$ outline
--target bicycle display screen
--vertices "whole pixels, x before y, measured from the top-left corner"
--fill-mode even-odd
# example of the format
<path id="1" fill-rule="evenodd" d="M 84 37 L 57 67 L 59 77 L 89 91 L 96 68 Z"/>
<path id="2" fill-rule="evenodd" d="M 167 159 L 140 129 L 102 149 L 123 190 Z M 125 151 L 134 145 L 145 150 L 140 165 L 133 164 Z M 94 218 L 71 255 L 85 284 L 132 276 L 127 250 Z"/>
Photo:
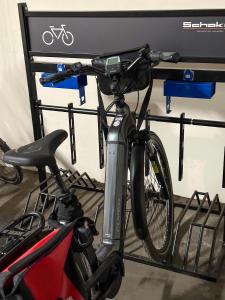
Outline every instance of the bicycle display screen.
<path id="1" fill-rule="evenodd" d="M 115 65 L 120 63 L 120 57 L 118 56 L 114 57 L 111 57 L 107 59 L 106 64 L 108 66 L 110 66 Z"/>
<path id="2" fill-rule="evenodd" d="M 106 72 L 109 74 L 115 74 L 120 72 L 121 71 L 120 58 L 119 56 L 113 56 L 115 57 L 110 57 L 106 59 L 105 68 Z"/>

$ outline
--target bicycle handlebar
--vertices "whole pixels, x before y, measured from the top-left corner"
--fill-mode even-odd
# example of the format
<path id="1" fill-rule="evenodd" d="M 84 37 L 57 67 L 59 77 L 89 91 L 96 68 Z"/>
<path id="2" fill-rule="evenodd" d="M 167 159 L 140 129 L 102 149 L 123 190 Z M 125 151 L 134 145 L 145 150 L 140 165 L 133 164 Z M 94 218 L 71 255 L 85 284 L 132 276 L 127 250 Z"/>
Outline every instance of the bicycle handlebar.
<path id="1" fill-rule="evenodd" d="M 65 70 L 67 71 L 63 71 L 52 74 L 45 77 L 40 78 L 39 80 L 42 85 L 46 84 L 44 83 L 48 83 L 50 82 L 54 83 L 64 80 L 66 78 L 71 76 L 72 74 L 73 76 L 73 70 L 69 69 Z"/>
<path id="2" fill-rule="evenodd" d="M 102 60 L 103 58 L 99 57 L 96 59 L 92 60 L 92 65 L 83 65 L 79 62 L 71 65 L 70 68 L 65 71 L 60 72 L 41 78 L 40 79 L 40 83 L 43 85 L 50 82 L 55 83 L 63 80 L 73 75 L 78 75 L 82 74 L 89 75 L 99 75 L 107 77 L 110 76 L 106 72 Z M 150 51 L 149 46 L 147 45 L 139 50 L 139 56 L 134 60 L 127 66 L 122 68 L 121 73 L 125 73 L 133 69 L 141 62 L 145 60 L 148 61 L 150 66 L 154 66 L 160 63 L 160 61 L 177 63 L 180 59 L 179 53 L 175 52 L 170 52 Z"/>
<path id="3" fill-rule="evenodd" d="M 150 53 L 150 60 L 153 62 L 158 62 L 162 61 L 167 62 L 171 62 L 175 63 L 179 62 L 180 58 L 179 53 L 175 52 L 163 52 L 157 51 L 153 51 L 151 52 Z"/>
<path id="4" fill-rule="evenodd" d="M 160 61 L 177 63 L 178 61 L 179 63 L 180 58 L 179 54 L 176 52 L 164 52 L 156 51 L 152 51 L 146 56 L 149 58 L 150 62 L 158 64 Z M 129 71 L 135 67 L 139 63 L 145 59 L 146 57 L 139 56 L 136 60 L 131 63 L 127 68 L 127 71 Z"/>

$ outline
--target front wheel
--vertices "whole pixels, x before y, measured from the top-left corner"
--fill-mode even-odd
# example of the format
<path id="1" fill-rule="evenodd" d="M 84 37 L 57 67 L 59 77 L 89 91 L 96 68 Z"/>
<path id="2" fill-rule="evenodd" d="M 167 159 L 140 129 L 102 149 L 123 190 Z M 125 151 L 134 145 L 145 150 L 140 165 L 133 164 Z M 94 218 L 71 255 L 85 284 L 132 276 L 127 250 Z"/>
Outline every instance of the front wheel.
<path id="1" fill-rule="evenodd" d="M 136 233 L 139 238 L 143 240 L 146 251 L 154 260 L 161 261 L 165 261 L 170 253 L 173 236 L 173 193 L 172 184 L 169 166 L 166 154 L 162 143 L 156 133 L 150 132 L 150 140 L 147 142 L 134 143 L 131 158 L 131 195 L 133 211 L 133 220 Z"/>

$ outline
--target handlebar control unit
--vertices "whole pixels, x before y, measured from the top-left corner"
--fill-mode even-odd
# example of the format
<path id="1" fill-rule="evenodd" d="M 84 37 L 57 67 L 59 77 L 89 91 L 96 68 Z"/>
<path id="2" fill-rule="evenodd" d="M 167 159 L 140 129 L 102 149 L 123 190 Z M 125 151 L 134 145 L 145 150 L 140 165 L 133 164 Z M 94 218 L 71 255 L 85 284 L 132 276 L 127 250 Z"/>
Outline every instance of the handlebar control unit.
<path id="1" fill-rule="evenodd" d="M 114 90 L 112 90 L 112 78 L 114 82 L 116 76 L 120 82 L 119 84 L 120 94 L 124 94 L 145 89 L 150 84 L 151 69 L 162 61 L 171 62 L 178 62 L 180 58 L 178 53 L 174 52 L 163 52 L 150 50 L 149 44 L 144 46 L 124 51 L 104 54 L 97 57 L 92 60 L 92 65 L 84 65 L 79 62 L 71 65 L 69 69 L 55 74 L 50 74 L 44 78 L 39 79 L 42 85 L 46 86 L 46 83 L 52 83 L 53 87 L 57 87 L 56 85 L 61 81 L 66 80 L 77 75 L 94 75 L 98 77 L 99 87 L 102 93 L 109 95 L 115 94 Z"/>
<path id="2" fill-rule="evenodd" d="M 115 57 L 110 57 L 106 59 L 105 66 L 105 68 L 106 74 L 110 75 L 119 74 L 121 71 L 121 65 L 120 56 L 113 56 Z"/>

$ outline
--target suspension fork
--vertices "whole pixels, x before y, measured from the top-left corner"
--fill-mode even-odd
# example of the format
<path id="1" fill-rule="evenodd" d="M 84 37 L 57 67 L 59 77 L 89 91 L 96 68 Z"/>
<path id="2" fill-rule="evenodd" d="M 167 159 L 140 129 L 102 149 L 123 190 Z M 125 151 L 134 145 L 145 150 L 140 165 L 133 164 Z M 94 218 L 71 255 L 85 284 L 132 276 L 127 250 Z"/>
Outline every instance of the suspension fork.
<path id="1" fill-rule="evenodd" d="M 155 163 L 157 168 L 159 171 L 158 175 L 157 173 L 156 176 L 156 177 L 160 176 L 160 182 L 164 183 L 163 184 L 163 187 L 165 191 L 166 195 L 169 199 L 169 196 L 170 198 L 169 191 L 165 178 L 165 175 L 163 166 L 161 161 L 156 150 L 154 148 L 151 143 L 151 139 L 148 144 L 148 149 L 147 147 L 146 151 L 149 151 L 150 160 Z"/>
<path id="2" fill-rule="evenodd" d="M 147 133 L 146 131 L 138 131 L 132 138 L 132 145 L 130 167 L 130 178 L 131 196 L 132 214 L 134 227 L 136 235 L 139 239 L 144 240 L 148 233 L 148 229 L 146 217 L 145 206 L 145 196 L 144 185 L 145 163 L 144 154 L 145 152 Z"/>
<path id="3" fill-rule="evenodd" d="M 135 133 L 132 139 L 133 139 L 131 157 L 130 175 L 131 195 L 132 212 L 134 228 L 137 236 L 139 239 L 144 240 L 148 234 L 148 227 L 146 215 L 145 191 L 144 180 L 144 176 L 147 175 L 146 172 L 151 170 L 146 170 L 145 151 L 149 151 L 150 159 L 156 163 L 159 168 L 159 176 L 161 176 L 167 193 L 169 193 L 165 180 L 165 175 L 162 167 L 161 162 L 153 146 L 149 143 L 150 137 L 150 132 L 147 130 L 143 130 Z"/>

